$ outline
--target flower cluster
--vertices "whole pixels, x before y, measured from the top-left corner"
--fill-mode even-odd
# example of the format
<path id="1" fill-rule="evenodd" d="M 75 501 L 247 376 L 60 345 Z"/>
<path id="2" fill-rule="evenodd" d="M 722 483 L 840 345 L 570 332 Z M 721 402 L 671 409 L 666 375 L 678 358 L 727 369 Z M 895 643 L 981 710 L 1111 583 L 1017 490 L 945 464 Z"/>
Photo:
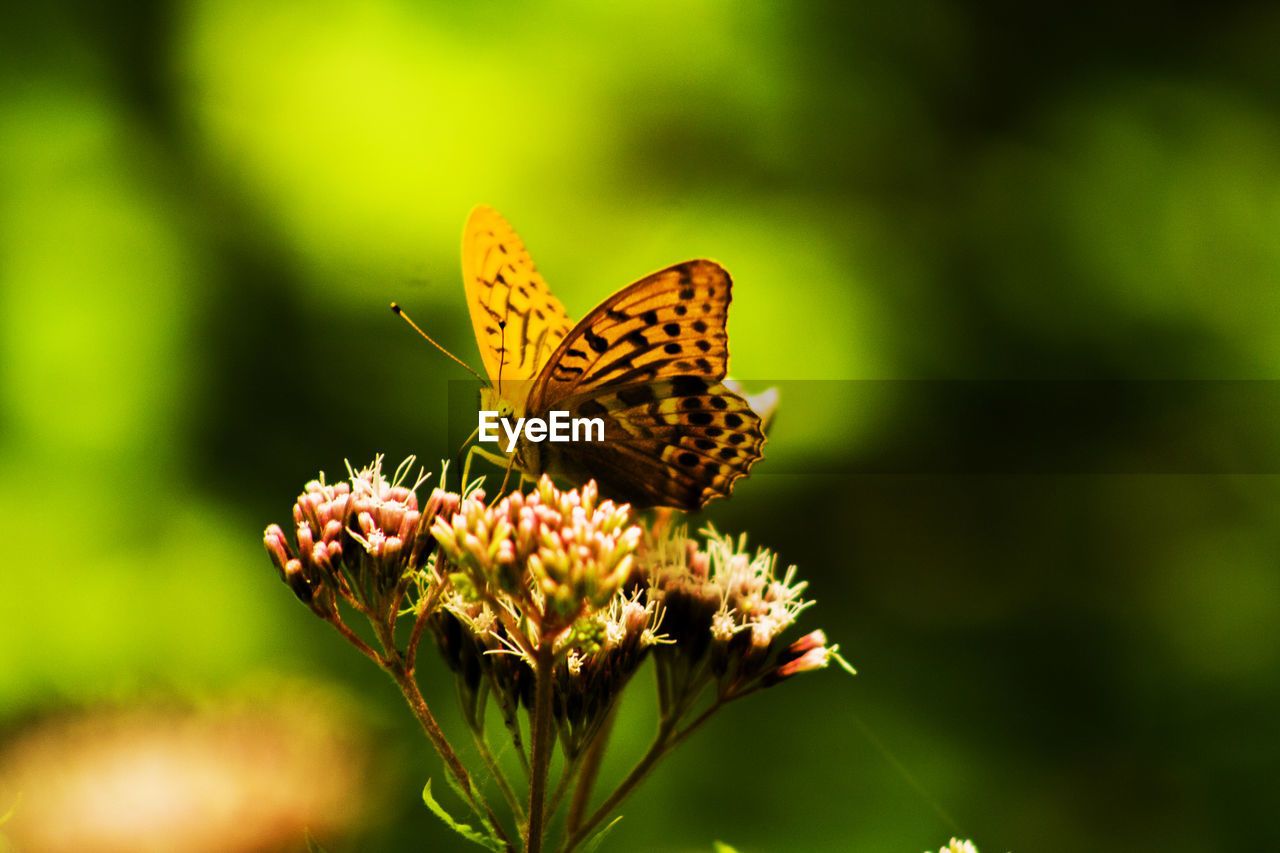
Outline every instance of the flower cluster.
<path id="1" fill-rule="evenodd" d="M 515 491 L 488 505 L 480 489 L 462 495 L 436 488 L 420 508 L 415 490 L 426 478 L 406 484 L 411 459 L 386 478 L 381 457 L 336 485 L 320 477 L 308 484 L 293 508 L 293 543 L 278 524 L 267 527 L 263 545 L 293 593 L 394 678 L 496 849 L 515 849 L 431 713 L 414 676 L 418 646 L 428 630 L 456 679 L 462 710 L 486 767 L 517 819 L 516 831 L 532 850 L 568 790 L 577 783 L 563 824 L 569 849 L 583 843 L 663 756 L 696 730 L 721 706 L 800 673 L 844 662 L 819 630 L 788 644 L 781 637 L 811 603 L 793 565 L 779 576 L 774 555 L 707 528 L 701 541 L 670 527 L 664 514 L 649 526 L 638 523 L 629 506 L 601 498 L 594 483 L 561 491 L 544 475 L 529 494 Z M 594 812 L 586 813 L 613 712 L 629 681 L 651 655 L 655 662 L 660 720 L 656 738 L 636 768 Z M 485 717 L 490 700 L 498 709 L 530 786 L 528 799 L 516 795 L 486 739 Z M 380 651 L 343 623 L 344 609 L 353 609 L 370 620 Z M 547 787 L 555 744 L 564 756 L 554 794 Z M 414 624 L 406 643 L 396 635 L 399 618 L 412 613 Z"/>
<path id="2" fill-rule="evenodd" d="M 430 530 L 451 560 L 461 569 L 480 594 L 501 594 L 510 597 L 545 635 L 551 639 L 585 613 L 605 607 L 630 574 L 634 553 L 643 531 L 630 523 L 629 507 L 599 500 L 594 481 L 579 490 L 559 491 L 545 474 L 531 494 L 511 493 L 493 507 L 486 507 L 482 497 L 469 496 L 451 519 L 438 518 Z"/>
<path id="3" fill-rule="evenodd" d="M 834 659 L 839 660 L 835 646 L 828 647 L 824 633 L 815 631 L 785 647 L 778 638 L 812 602 L 801 597 L 808 583 L 795 581 L 796 566 L 789 567 L 781 578 L 776 576 L 776 557 L 765 548 L 749 554 L 745 534 L 736 541 L 708 526 L 705 550 L 680 529 L 657 536 L 644 560 L 650 598 L 660 603 L 666 611 L 665 629 L 675 642 L 658 653 L 660 665 L 672 670 L 669 683 L 675 693 L 668 698 L 676 706 L 688 700 L 688 694 L 700 690 L 707 673 L 716 680 L 719 700 L 726 701 L 801 672 L 825 667 Z"/>
<path id="4" fill-rule="evenodd" d="M 459 675 L 469 715 L 483 711 L 471 703 L 483 681 L 493 692 L 507 721 L 514 721 L 517 704 L 531 706 L 535 660 L 544 643 L 551 643 L 554 653 L 555 714 L 569 736 L 564 746 L 570 754 L 594 731 L 650 648 L 657 642 L 658 607 L 639 593 L 628 594 L 624 588 L 634 575 L 634 553 L 644 533 L 630 521 L 630 508 L 599 499 L 594 482 L 575 491 L 559 491 L 545 475 L 531 494 L 512 493 L 493 506 L 486 506 L 481 495 L 469 495 L 451 517 L 439 516 L 431 529 L 450 568 L 441 608 L 432 618 L 432 629 L 450 667 Z"/>
<path id="5" fill-rule="evenodd" d="M 421 474 L 411 486 L 404 483 L 413 462 L 412 457 L 401 464 L 389 480 L 382 472 L 382 456 L 378 456 L 369 466 L 355 471 L 348 466 L 349 480 L 328 484 L 323 473 L 307 484 L 293 507 L 295 550 L 278 524 L 267 526 L 263 543 L 281 576 L 297 597 L 324 618 L 338 618 L 337 601 L 339 597 L 360 608 L 380 613 L 397 604 L 436 544 L 426 529 L 437 514 L 449 512 L 457 506 L 457 496 L 436 488 L 424 509 L 420 510 L 415 490 L 427 479 Z"/>

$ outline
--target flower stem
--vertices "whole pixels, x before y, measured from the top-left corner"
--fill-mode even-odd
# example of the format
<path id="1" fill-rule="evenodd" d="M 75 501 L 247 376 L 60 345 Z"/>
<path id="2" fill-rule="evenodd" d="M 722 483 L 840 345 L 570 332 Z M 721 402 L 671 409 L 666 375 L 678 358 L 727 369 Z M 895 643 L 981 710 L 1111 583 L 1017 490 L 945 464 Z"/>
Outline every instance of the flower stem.
<path id="1" fill-rule="evenodd" d="M 484 732 L 482 728 L 471 730 L 478 751 L 518 824 L 524 823 L 525 817 L 522 804 L 512 788 L 490 748 Z"/>
<path id="2" fill-rule="evenodd" d="M 653 742 L 645 754 L 604 803 L 600 805 L 582 825 L 572 832 L 562 849 L 566 853 L 570 853 L 590 835 L 595 829 L 645 778 L 653 769 L 669 748 L 669 740 L 676 727 L 676 719 L 663 719 L 660 724 Z"/>
<path id="3" fill-rule="evenodd" d="M 571 834 L 576 831 L 589 804 L 591 794 L 595 784 L 603 757 L 605 747 L 609 739 L 617 713 L 618 705 L 614 704 L 607 714 L 605 720 L 588 745 L 579 779 L 570 805 L 565 828 Z"/>
<path id="4" fill-rule="evenodd" d="M 415 681 L 407 672 L 397 657 L 387 663 L 386 670 L 396 682 L 430 741 L 442 758 L 475 813 L 485 819 L 489 827 L 506 845 L 509 850 L 514 849 L 499 820 L 472 782 L 467 770 L 450 745 L 431 713 Z"/>
<path id="5" fill-rule="evenodd" d="M 536 678 L 534 712 L 532 716 L 532 747 L 530 789 L 528 812 L 528 829 L 526 835 L 526 853 L 541 853 L 544 824 L 543 807 L 551 752 L 553 727 L 552 710 L 552 699 L 554 652 L 552 638 L 543 635 L 540 639 L 536 660 Z"/>
<path id="6" fill-rule="evenodd" d="M 634 790 L 650 773 L 665 754 L 689 737 L 727 702 L 717 699 L 684 728 L 679 728 L 680 716 L 663 717 L 653 742 L 648 751 L 604 803 L 596 809 L 581 827 L 571 830 L 571 835 L 563 849 L 564 853 L 570 853 L 590 835 Z"/>
<path id="7" fill-rule="evenodd" d="M 386 662 L 375 650 L 366 643 L 339 618 L 336 614 L 327 620 L 343 637 L 360 651 L 380 666 L 385 667 Z"/>

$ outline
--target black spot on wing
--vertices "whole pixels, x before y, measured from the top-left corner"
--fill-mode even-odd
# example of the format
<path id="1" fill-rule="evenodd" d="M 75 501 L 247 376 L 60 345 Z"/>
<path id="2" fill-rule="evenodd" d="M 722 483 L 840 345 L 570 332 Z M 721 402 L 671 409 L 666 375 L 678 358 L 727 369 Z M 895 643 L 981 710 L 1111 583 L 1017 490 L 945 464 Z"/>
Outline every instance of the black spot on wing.
<path id="1" fill-rule="evenodd" d="M 609 342 L 602 336 L 595 334 L 590 329 L 584 331 L 584 336 L 591 349 L 598 353 L 605 353 L 609 348 Z"/>
<path id="2" fill-rule="evenodd" d="M 656 399 L 652 385 L 647 384 L 642 384 L 622 389 L 616 392 L 616 397 L 628 406 L 639 406 L 651 402 Z"/>
<path id="3" fill-rule="evenodd" d="M 672 379 L 672 390 L 673 396 L 686 397 L 705 394 L 709 386 L 702 378 L 694 376 L 677 376 Z"/>

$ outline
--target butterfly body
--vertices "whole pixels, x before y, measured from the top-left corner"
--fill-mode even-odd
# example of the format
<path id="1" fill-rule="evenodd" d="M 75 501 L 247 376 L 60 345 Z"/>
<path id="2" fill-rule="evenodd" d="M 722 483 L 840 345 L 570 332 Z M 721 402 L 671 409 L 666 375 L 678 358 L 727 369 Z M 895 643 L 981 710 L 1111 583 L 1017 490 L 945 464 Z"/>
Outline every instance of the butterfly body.
<path id="1" fill-rule="evenodd" d="M 482 390 L 482 407 L 510 418 L 546 418 L 553 411 L 566 411 L 570 418 L 597 418 L 604 422 L 604 441 L 535 442 L 522 435 L 511 452 L 513 466 L 531 478 L 546 473 L 579 483 L 594 477 L 605 495 L 637 505 L 698 509 L 714 497 L 725 496 L 761 457 L 764 438 L 760 419 L 742 397 L 723 385 L 728 359 L 726 323 L 732 283 L 727 273 L 712 260 L 692 260 L 660 270 L 620 290 L 575 325 L 540 276 L 512 227 L 491 208 L 478 207 L 469 218 L 463 241 L 463 267 L 469 308 L 492 387 Z"/>

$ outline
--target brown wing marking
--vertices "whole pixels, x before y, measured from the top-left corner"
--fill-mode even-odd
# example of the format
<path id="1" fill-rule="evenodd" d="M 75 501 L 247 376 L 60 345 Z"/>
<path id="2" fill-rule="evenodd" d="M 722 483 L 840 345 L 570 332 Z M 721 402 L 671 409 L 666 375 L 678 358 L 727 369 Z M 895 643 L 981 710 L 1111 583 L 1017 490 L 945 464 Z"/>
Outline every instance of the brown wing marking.
<path id="1" fill-rule="evenodd" d="M 600 417 L 605 426 L 603 443 L 583 441 L 554 445 L 557 458 L 572 460 L 577 478 L 596 477 L 605 493 L 644 506 L 669 506 L 686 510 L 698 509 L 716 497 L 729 496 L 735 484 L 761 459 L 765 441 L 761 421 L 743 398 L 719 383 L 711 384 L 697 376 L 683 376 L 652 383 L 640 383 L 566 401 L 564 405 L 572 417 Z"/>
<path id="2" fill-rule="evenodd" d="M 496 384 L 500 370 L 502 382 L 533 379 L 570 331 L 572 324 L 562 304 L 551 292 L 515 231 L 500 214 L 487 206 L 478 206 L 472 212 L 464 229 L 462 263 L 466 297 L 477 341 L 487 374 Z"/>
<path id="3" fill-rule="evenodd" d="M 543 411 L 554 407 L 555 401 L 600 389 L 643 383 L 674 376 L 694 376 L 713 384 L 725 379 L 728 355 L 726 325 L 732 283 L 728 273 L 710 260 L 695 260 L 678 264 L 641 279 L 608 298 L 567 334 L 538 376 L 530 397 L 530 410 Z"/>

